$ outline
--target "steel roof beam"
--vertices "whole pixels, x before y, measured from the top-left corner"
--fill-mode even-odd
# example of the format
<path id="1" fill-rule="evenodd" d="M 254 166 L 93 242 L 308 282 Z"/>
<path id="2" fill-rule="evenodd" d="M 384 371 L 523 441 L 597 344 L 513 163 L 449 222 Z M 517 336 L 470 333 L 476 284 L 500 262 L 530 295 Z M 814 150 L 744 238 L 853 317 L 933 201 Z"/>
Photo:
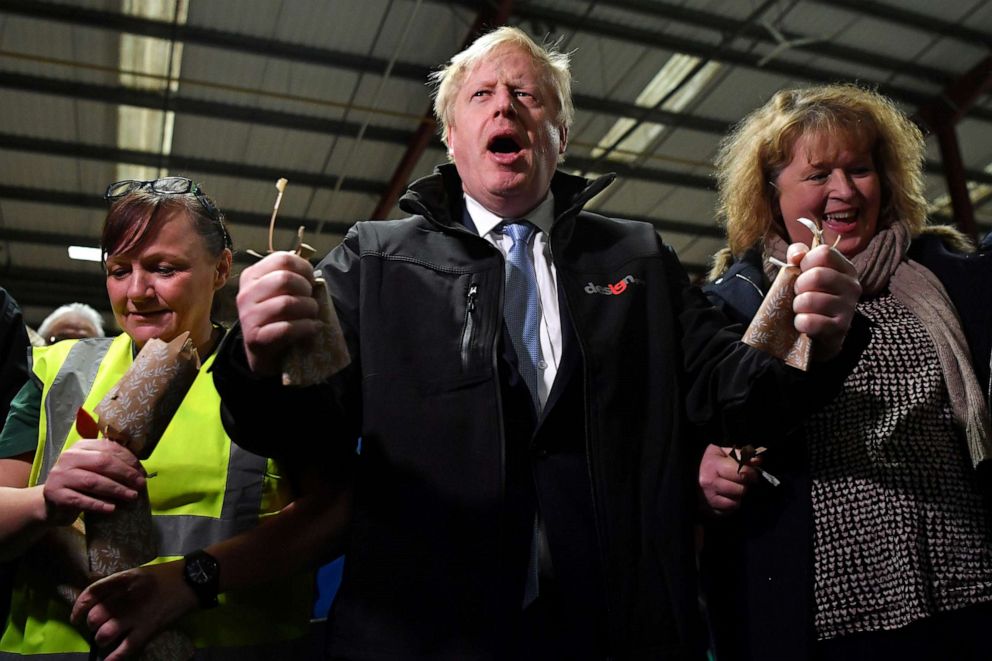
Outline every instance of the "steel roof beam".
<path id="1" fill-rule="evenodd" d="M 956 226 L 964 233 L 977 241 L 977 231 L 974 214 L 974 208 L 971 202 L 970 192 L 967 187 L 957 134 L 953 123 L 941 123 L 934 129 L 938 139 L 945 176 L 945 182 L 951 201 L 951 205 Z"/>
<path id="2" fill-rule="evenodd" d="M 97 210 L 105 214 L 108 206 L 99 193 L 87 194 L 19 186 L 0 185 L 0 198 L 25 202 Z M 222 206 L 227 222 L 233 227 L 243 226 L 250 227 L 268 227 L 270 220 L 270 214 L 231 209 Z M 292 227 L 304 226 L 308 232 L 315 232 L 320 221 L 284 215 L 280 215 L 281 226 Z M 344 235 L 352 225 L 353 221 L 332 220 L 324 222 L 321 234 Z M 59 235 L 37 232 L 25 236 L 34 236 L 63 237 L 66 244 L 83 240 L 90 244 L 100 239 L 96 236 L 86 237 L 82 235 L 60 234 Z M 13 235 L 7 233 L 19 231 L 8 228 L 0 228 L 0 240 L 5 239 L 15 240 Z"/>
<path id="3" fill-rule="evenodd" d="M 324 118 L 316 116 L 199 99 L 173 94 L 170 98 L 170 110 L 203 116 L 339 135 L 357 135 L 361 125 L 355 122 Z M 105 103 L 159 109 L 165 96 L 162 92 L 129 88 L 119 85 L 104 85 L 12 72 L 0 71 L 0 86 L 24 91 L 58 95 Z M 718 135 L 724 135 L 733 125 L 722 120 L 661 110 L 652 110 L 633 104 L 575 93 L 572 98 L 577 109 L 615 117 L 635 116 L 650 110 L 646 120 L 663 124 L 679 123 L 681 127 Z M 405 142 L 410 138 L 407 130 L 369 125 L 366 130 L 365 136 L 386 142 Z M 432 144 L 443 150 L 440 140 L 435 136 Z"/>
<path id="4" fill-rule="evenodd" d="M 357 123 L 316 117 L 305 115 L 174 96 L 171 102 L 176 110 L 203 117 L 260 124 L 294 130 L 311 131 L 325 135 L 347 136 L 356 134 L 359 128 Z M 58 95 L 114 104 L 123 104 L 156 109 L 160 107 L 162 96 L 159 92 L 135 90 L 123 87 L 74 82 L 0 71 L 0 86 L 25 91 Z M 681 128 L 691 128 L 714 135 L 724 135 L 731 126 L 718 120 L 699 117 L 677 116 L 673 113 L 661 113 L 650 118 L 657 122 L 681 121 Z M 619 116 L 634 116 L 642 107 L 575 95 L 593 110 L 604 113 L 615 113 Z M 365 134 L 368 138 L 390 144 L 406 144 L 410 134 L 406 130 L 370 125 Z M 965 172 L 971 180 L 992 184 L 992 175 L 980 171 L 970 170 Z M 943 173 L 939 165 L 928 162 L 926 171 L 937 174 Z M 429 146 L 443 151 L 443 145 L 435 135 Z M 624 175 L 637 178 L 637 170 L 628 170 Z M 579 162 L 582 157 L 570 155 L 567 160 Z M 585 159 L 585 164 L 591 163 L 593 159 Z"/>
<path id="5" fill-rule="evenodd" d="M 992 173 L 979 170 L 969 169 L 963 170 L 965 176 L 968 181 L 973 181 L 977 183 L 992 184 Z M 923 168 L 924 172 L 936 175 L 944 175 L 944 170 L 940 164 L 932 161 L 926 161 Z"/>
<path id="6" fill-rule="evenodd" d="M 957 80 L 946 87 L 943 93 L 918 110 L 918 116 L 932 128 L 938 138 L 947 189 L 951 199 L 954 218 L 960 230 L 977 240 L 977 233 L 973 206 L 967 184 L 968 175 L 963 163 L 956 129 L 956 125 L 978 99 L 992 87 L 992 55 L 986 57 Z"/>
<path id="7" fill-rule="evenodd" d="M 598 0 L 598 4 L 626 10 L 654 17 L 678 22 L 695 27 L 719 32 L 724 35 L 734 34 L 775 46 L 777 42 L 766 28 L 715 13 L 662 2 L 643 0 Z M 871 62 L 873 66 L 886 68 L 899 73 L 944 85 L 953 78 L 953 72 L 909 62 L 881 54 L 823 40 L 795 46 L 796 50 L 858 64 Z M 782 36 L 789 40 L 818 36 L 814 35 L 802 35 L 782 30 Z"/>
<path id="8" fill-rule="evenodd" d="M 336 177 L 332 175 L 318 175 L 308 172 L 287 170 L 283 168 L 247 165 L 240 163 L 198 158 L 173 153 L 161 159 L 157 153 L 96 145 L 0 133 L 0 149 L 19 151 L 94 160 L 115 163 L 120 162 L 166 168 L 172 172 L 191 171 L 270 182 L 284 177 L 295 183 L 328 190 L 333 189 Z M 607 170 L 620 172 L 629 179 L 704 189 L 712 189 L 712 180 L 707 177 L 663 169 L 633 168 L 624 164 L 610 162 Z M 342 189 L 351 192 L 378 195 L 385 189 L 385 182 L 348 178 Z M 567 166 L 581 168 L 591 165 L 592 159 L 570 155 L 566 160 Z"/>
<path id="9" fill-rule="evenodd" d="M 554 26 L 564 26 L 570 29 L 632 42 L 654 48 L 663 48 L 704 58 L 754 69 L 771 71 L 791 77 L 818 82 L 835 82 L 840 79 L 834 70 L 807 66 L 780 60 L 773 60 L 762 65 L 757 65 L 764 55 L 723 47 L 714 55 L 715 45 L 674 35 L 663 34 L 650 30 L 603 20 L 586 21 L 580 16 L 557 9 L 529 4 L 517 6 L 514 15 L 526 20 L 534 20 Z M 908 88 L 875 81 L 865 81 L 875 83 L 881 93 L 916 107 L 926 101 L 927 96 Z M 974 116 L 992 120 L 992 111 L 976 108 Z M 463 5 L 472 0 L 455 0 Z"/>
<path id="10" fill-rule="evenodd" d="M 157 153 L 42 138 L 0 133 L 0 149 L 6 149 L 116 163 L 120 162 L 166 168 L 174 172 L 185 170 L 271 182 L 285 176 L 296 183 L 323 189 L 333 189 L 337 176 L 301 171 L 200 158 L 173 153 L 163 158 Z M 709 176 L 699 175 L 659 168 L 634 167 L 620 162 L 597 163 L 594 159 L 577 155 L 567 155 L 566 166 L 584 170 L 613 171 L 628 179 L 706 190 L 713 190 L 714 180 Z M 387 183 L 350 177 L 344 183 L 342 190 L 379 196 L 385 189 Z M 966 169 L 965 174 L 969 181 L 992 184 L 992 173 Z M 924 165 L 927 172 L 942 173 L 939 165 L 929 162 Z"/>
<path id="11" fill-rule="evenodd" d="M 656 48 L 663 48 L 703 58 L 759 70 L 771 71 L 793 78 L 805 79 L 817 82 L 836 82 L 839 78 L 836 71 L 796 64 L 778 59 L 767 62 L 762 66 L 757 65 L 763 55 L 725 47 L 719 48 L 719 52 L 714 55 L 715 45 L 673 35 L 660 34 L 652 30 L 600 20 L 588 24 L 576 15 L 550 8 L 531 5 L 519 8 L 516 15 L 528 19 L 535 19 L 571 29 L 593 33 Z M 916 105 L 924 99 L 924 95 L 909 89 L 880 83 L 879 90 L 888 95 Z"/>
<path id="12" fill-rule="evenodd" d="M 258 166 L 201 158 L 173 153 L 163 156 L 155 152 L 124 149 L 93 144 L 63 141 L 42 138 L 0 133 L 0 148 L 28 152 L 116 163 L 123 163 L 164 168 L 173 172 L 192 171 L 271 182 L 283 177 L 301 185 L 330 189 L 334 187 L 334 177 L 305 171 L 289 170 L 279 167 Z M 374 195 L 380 194 L 384 185 L 380 182 L 351 177 L 341 189 L 350 192 Z"/>
<path id="13" fill-rule="evenodd" d="M 956 124 L 969 112 L 980 97 L 992 90 L 992 55 L 988 55 L 956 80 L 946 86 L 940 95 L 923 105 L 916 114 L 930 125 L 945 123 Z"/>
<path id="14" fill-rule="evenodd" d="M 179 95 L 169 95 L 169 108 L 176 112 L 211 118 L 252 123 L 295 130 L 310 131 L 327 135 L 356 135 L 361 127 L 360 123 L 320 117 L 301 113 L 294 113 L 228 103 L 198 99 Z M 165 98 L 164 92 L 131 88 L 120 85 L 106 85 L 46 77 L 6 71 L 0 71 L 0 87 L 29 92 L 54 95 L 116 105 L 125 105 L 160 110 Z M 370 125 L 366 130 L 366 136 L 379 141 L 396 143 L 406 140 L 410 132 L 405 130 Z"/>
<path id="15" fill-rule="evenodd" d="M 339 51 L 256 37 L 249 35 L 187 25 L 175 26 L 171 23 L 110 12 L 35 0 L 5 0 L 0 10 L 21 15 L 137 34 L 230 50 L 365 72 L 381 74 L 390 66 L 386 60 Z M 576 15 L 550 8 L 529 5 L 515 9 L 514 16 L 568 27 L 575 30 L 636 42 L 654 48 L 663 48 L 708 58 L 715 47 L 707 43 L 600 20 L 588 23 Z M 838 79 L 835 72 L 777 60 L 758 67 L 761 55 L 730 49 L 721 49 L 718 60 L 736 65 L 777 72 L 788 76 L 821 82 L 831 82 Z M 429 67 L 397 61 L 392 67 L 392 75 L 424 83 L 430 71 Z M 914 106 L 927 102 L 926 96 L 907 88 L 879 84 L 879 91 Z M 992 111 L 976 107 L 973 116 L 992 121 Z M 454 0 L 459 3 L 477 7 L 475 0 Z"/>
<path id="16" fill-rule="evenodd" d="M 30 306 L 54 308 L 71 301 L 85 303 L 112 318 L 112 311 L 107 295 L 104 278 L 98 274 L 92 275 L 86 273 L 43 269 L 7 268 L 0 271 L 0 275 L 5 287 L 18 301 L 22 306 Z"/>
<path id="17" fill-rule="evenodd" d="M 381 73 L 388 68 L 388 60 L 341 51 L 258 37 L 251 35 L 195 26 L 189 24 L 175 25 L 171 22 L 144 18 L 115 11 L 104 11 L 60 3 L 35 0 L 3 0 L 0 11 L 36 18 L 169 40 L 251 54 L 352 70 Z M 397 61 L 393 66 L 392 73 L 402 78 L 425 81 L 430 69 L 421 65 Z"/>
<path id="18" fill-rule="evenodd" d="M 920 30 L 929 34 L 939 34 L 944 37 L 981 46 L 987 48 L 992 48 L 992 36 L 985 32 L 973 29 L 961 24 L 952 23 L 933 16 L 910 11 L 897 4 L 890 4 L 869 0 L 811 0 L 812 2 L 832 7 L 842 7 L 854 13 L 878 18 L 883 21 L 897 23 Z M 937 2 L 933 6 L 941 6 Z"/>
<path id="19" fill-rule="evenodd" d="M 100 196 L 45 189 L 0 185 L 0 200 L 7 199 L 31 203 L 48 204 L 105 211 L 107 206 Z M 605 210 L 598 211 L 607 215 L 646 222 L 653 225 L 659 232 L 718 238 L 723 237 L 723 230 L 715 224 L 701 224 L 686 220 L 665 219 Z M 0 228 L 0 240 L 46 244 L 91 244 L 98 241 L 98 237 L 79 234 Z M 267 228 L 270 216 L 266 214 L 235 210 L 229 210 L 225 212 L 232 227 L 245 226 Z M 344 235 L 353 223 L 349 221 L 330 221 L 325 223 L 323 234 Z M 311 232 L 317 223 L 312 220 L 280 216 L 288 227 L 303 225 Z"/>

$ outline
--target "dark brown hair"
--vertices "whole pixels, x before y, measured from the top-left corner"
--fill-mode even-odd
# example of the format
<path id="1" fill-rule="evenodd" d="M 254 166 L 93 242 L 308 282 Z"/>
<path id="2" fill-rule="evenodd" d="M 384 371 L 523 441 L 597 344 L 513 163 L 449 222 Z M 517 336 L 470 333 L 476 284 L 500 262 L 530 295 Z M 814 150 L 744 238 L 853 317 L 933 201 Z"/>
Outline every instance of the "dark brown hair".
<path id="1" fill-rule="evenodd" d="M 183 212 L 191 221 L 197 233 L 201 236 L 210 255 L 218 257 L 228 245 L 230 238 L 222 219 L 214 219 L 207 214 L 203 204 L 192 195 L 162 195 L 146 190 L 136 190 L 125 195 L 112 204 L 105 221 L 101 238 L 102 259 L 139 247 L 145 241 L 149 231 L 174 213 Z"/>

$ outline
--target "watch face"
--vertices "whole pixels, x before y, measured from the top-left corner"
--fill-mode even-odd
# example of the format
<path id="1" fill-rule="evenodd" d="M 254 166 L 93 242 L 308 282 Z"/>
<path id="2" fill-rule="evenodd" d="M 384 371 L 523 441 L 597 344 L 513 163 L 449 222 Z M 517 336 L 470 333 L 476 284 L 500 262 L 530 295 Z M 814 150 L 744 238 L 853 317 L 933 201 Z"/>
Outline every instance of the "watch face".
<path id="1" fill-rule="evenodd" d="M 219 576 L 220 570 L 218 561 L 206 552 L 201 550 L 192 552 L 185 557 L 183 576 L 186 583 L 196 595 L 202 608 L 211 608 L 218 605 Z"/>
<path id="2" fill-rule="evenodd" d="M 208 585 L 217 580 L 219 566 L 217 561 L 211 556 L 204 552 L 191 553 L 186 559 L 185 572 L 188 581 L 196 585 Z"/>
<path id="3" fill-rule="evenodd" d="M 210 558 L 201 556 L 191 559 L 188 565 L 187 572 L 190 579 L 194 582 L 200 584 L 205 584 L 209 583 L 218 565 Z"/>

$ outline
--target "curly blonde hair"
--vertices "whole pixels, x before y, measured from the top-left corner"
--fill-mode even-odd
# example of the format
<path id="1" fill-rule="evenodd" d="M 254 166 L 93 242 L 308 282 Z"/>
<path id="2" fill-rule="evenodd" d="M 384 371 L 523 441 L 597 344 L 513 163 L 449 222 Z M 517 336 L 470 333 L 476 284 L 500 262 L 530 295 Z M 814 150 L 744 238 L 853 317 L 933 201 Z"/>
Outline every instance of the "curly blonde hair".
<path id="1" fill-rule="evenodd" d="M 718 217 L 725 223 L 730 251 L 738 256 L 757 243 L 773 228 L 787 238 L 777 207 L 777 193 L 773 183 L 791 160 L 796 140 L 805 135 L 816 134 L 840 138 L 854 145 L 869 145 L 881 185 L 882 196 L 879 223 L 882 228 L 898 221 L 906 225 L 915 238 L 926 225 L 926 203 L 922 171 L 926 142 L 919 128 L 886 97 L 873 90 L 849 84 L 832 84 L 777 92 L 767 103 L 744 118 L 721 143 L 716 162 L 718 182 Z"/>
<path id="2" fill-rule="evenodd" d="M 559 51 L 554 44 L 542 46 L 538 44 L 519 28 L 503 26 L 476 39 L 469 47 L 453 56 L 443 68 L 430 74 L 428 83 L 433 87 L 434 102 L 433 106 L 434 114 L 440 127 L 442 141 L 447 145 L 449 128 L 452 123 L 456 96 L 467 74 L 479 63 L 502 48 L 516 48 L 529 55 L 542 76 L 542 84 L 551 91 L 555 104 L 554 125 L 569 129 L 575 116 L 571 93 L 570 55 Z"/>

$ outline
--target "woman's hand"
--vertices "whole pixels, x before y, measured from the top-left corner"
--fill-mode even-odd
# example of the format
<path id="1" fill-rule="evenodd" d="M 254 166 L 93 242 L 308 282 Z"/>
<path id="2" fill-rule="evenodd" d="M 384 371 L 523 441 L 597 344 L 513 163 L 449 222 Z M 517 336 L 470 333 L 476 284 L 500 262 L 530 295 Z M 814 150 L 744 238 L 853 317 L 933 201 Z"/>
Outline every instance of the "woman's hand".
<path id="1" fill-rule="evenodd" d="M 699 485 L 704 506 L 708 512 L 718 516 L 728 515 L 738 510 L 748 489 L 760 476 L 756 468 L 761 462 L 761 457 L 753 457 L 742 468 L 736 459 L 729 455 L 730 448 L 721 448 L 715 445 L 709 445 L 704 452 L 699 469 Z"/>
<path id="2" fill-rule="evenodd" d="M 119 572 L 91 584 L 78 598 L 71 613 L 71 621 L 77 626 L 85 626 L 93 632 L 96 645 L 105 653 L 110 652 L 105 661 L 114 661 L 135 656 L 158 634 L 169 627 L 176 619 L 198 607 L 198 599 L 182 578 L 183 560 L 177 560 L 155 565 L 148 565 Z"/>
<path id="3" fill-rule="evenodd" d="M 815 358 L 819 360 L 829 359 L 839 353 L 851 324 L 862 289 L 853 265 L 838 251 L 824 244 L 809 251 L 804 244 L 794 244 L 789 247 L 788 260 L 790 264 L 798 265 L 802 272 L 796 280 L 793 308 L 796 314 L 794 324 L 797 331 L 805 333 L 816 342 Z"/>
<path id="4" fill-rule="evenodd" d="M 47 521 L 55 525 L 69 525 L 84 511 L 108 513 L 114 511 L 116 502 L 136 499 L 146 480 L 143 469 L 135 456 L 124 447 L 105 439 L 82 439 L 61 454 L 50 472 L 43 489 Z"/>

